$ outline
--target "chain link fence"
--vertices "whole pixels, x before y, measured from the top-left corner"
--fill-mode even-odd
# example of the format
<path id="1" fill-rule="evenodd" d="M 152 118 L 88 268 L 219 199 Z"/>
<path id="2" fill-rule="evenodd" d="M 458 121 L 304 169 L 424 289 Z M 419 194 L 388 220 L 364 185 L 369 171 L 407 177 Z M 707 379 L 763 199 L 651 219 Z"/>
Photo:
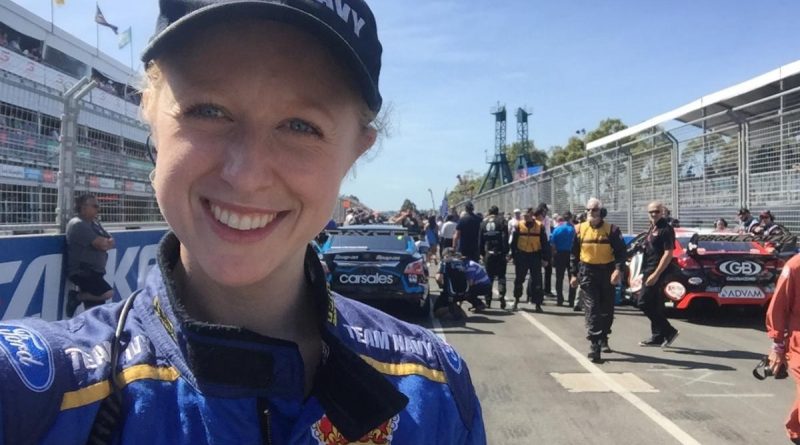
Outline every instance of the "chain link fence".
<path id="1" fill-rule="evenodd" d="M 770 209 L 778 222 L 793 232 L 800 233 L 800 74 L 754 91 L 748 91 L 739 95 L 740 105 L 712 104 L 641 129 L 636 133 L 589 150 L 587 157 L 549 170 L 476 196 L 472 199 L 477 209 L 483 211 L 492 205 L 498 205 L 504 213 L 517 208 L 535 207 L 540 202 L 548 203 L 554 212 L 581 212 L 590 196 L 601 199 L 608 211 L 607 221 L 618 225 L 627 233 L 640 233 L 649 227 L 646 205 L 655 199 L 663 202 L 683 227 L 712 229 L 716 219 L 723 217 L 734 226 L 738 207 L 749 207 L 754 214 L 763 209 Z"/>

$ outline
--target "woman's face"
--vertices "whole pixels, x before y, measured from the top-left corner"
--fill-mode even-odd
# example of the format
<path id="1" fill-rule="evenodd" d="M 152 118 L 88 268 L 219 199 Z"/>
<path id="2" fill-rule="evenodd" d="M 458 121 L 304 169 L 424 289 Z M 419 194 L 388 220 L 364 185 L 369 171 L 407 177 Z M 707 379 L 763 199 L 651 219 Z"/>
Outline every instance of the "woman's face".
<path id="1" fill-rule="evenodd" d="M 296 28 L 272 22 L 246 21 L 209 28 L 191 38 L 191 42 L 158 61 L 162 79 L 146 96 L 145 114 L 151 124 L 158 155 L 154 185 L 161 210 L 191 258 L 211 279 L 225 286 L 243 286 L 259 282 L 292 259 L 302 258 L 307 242 L 321 230 L 330 217 L 343 178 L 357 158 L 373 144 L 376 131 L 364 127 L 361 98 L 348 81 L 348 75 L 317 40 Z"/>

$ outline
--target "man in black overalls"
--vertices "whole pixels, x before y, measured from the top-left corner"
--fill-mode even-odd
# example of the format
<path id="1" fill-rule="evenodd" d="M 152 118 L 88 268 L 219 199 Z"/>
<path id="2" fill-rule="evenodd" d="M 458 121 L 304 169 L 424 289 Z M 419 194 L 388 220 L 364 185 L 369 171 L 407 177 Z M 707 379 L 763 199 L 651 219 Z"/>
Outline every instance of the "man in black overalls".
<path id="1" fill-rule="evenodd" d="M 507 262 L 506 257 L 509 249 L 508 242 L 509 235 L 506 220 L 501 216 L 499 216 L 499 210 L 497 206 L 491 206 L 489 210 L 488 215 L 481 223 L 479 240 L 480 250 L 486 270 L 492 286 L 496 278 L 498 285 L 498 291 L 500 299 L 500 307 L 505 310 L 506 304 L 505 300 L 506 288 L 506 275 Z M 492 293 L 486 297 L 486 305 L 488 309 L 491 305 Z"/>

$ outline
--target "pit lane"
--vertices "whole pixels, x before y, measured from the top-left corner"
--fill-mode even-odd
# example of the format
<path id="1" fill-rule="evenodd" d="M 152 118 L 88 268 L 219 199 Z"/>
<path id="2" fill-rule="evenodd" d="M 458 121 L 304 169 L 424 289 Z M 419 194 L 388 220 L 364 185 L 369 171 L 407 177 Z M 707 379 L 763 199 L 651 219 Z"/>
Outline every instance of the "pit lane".
<path id="1" fill-rule="evenodd" d="M 566 307 L 556 307 L 554 299 L 546 299 L 544 314 L 535 314 L 531 305 L 523 304 L 517 313 L 500 310 L 496 305 L 481 314 L 468 312 L 466 320 L 435 323 L 429 317 L 411 320 L 439 332 L 462 354 L 469 365 L 474 384 L 481 400 L 489 444 L 545 443 L 550 444 L 614 444 L 623 443 L 676 444 L 788 444 L 782 425 L 795 395 L 792 379 L 758 381 L 752 377 L 751 370 L 766 351 L 768 344 L 763 328 L 763 315 L 761 311 L 727 308 L 703 318 L 691 318 L 681 312 L 669 311 L 671 322 L 681 333 L 674 345 L 668 349 L 638 347 L 638 341 L 649 335 L 649 322 L 635 307 L 618 306 L 610 343 L 615 352 L 603 355 L 604 363 L 597 365 L 600 375 L 585 367 L 588 343 L 584 338 L 583 314 Z M 513 276 L 510 272 L 508 279 L 510 292 Z"/>

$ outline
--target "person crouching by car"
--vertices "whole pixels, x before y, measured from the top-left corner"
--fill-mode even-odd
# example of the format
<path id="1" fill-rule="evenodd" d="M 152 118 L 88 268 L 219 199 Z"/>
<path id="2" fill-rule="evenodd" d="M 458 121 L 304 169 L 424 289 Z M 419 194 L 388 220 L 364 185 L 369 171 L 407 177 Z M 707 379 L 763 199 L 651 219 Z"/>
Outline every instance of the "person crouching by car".
<path id="1" fill-rule="evenodd" d="M 113 238 L 102 226 L 97 218 L 99 207 L 96 197 L 90 194 L 85 194 L 78 197 L 76 201 L 75 211 L 77 215 L 68 222 L 66 230 L 66 240 L 68 249 L 67 272 L 68 279 L 79 288 L 79 293 L 69 293 L 66 311 L 67 317 L 72 317 L 78 306 L 83 303 L 85 309 L 100 305 L 113 296 L 113 291 L 110 285 L 104 279 L 107 257 L 107 251 L 115 247 L 115 242 Z"/>
<path id="2" fill-rule="evenodd" d="M 785 264 L 775 287 L 774 293 L 766 314 L 766 321 L 767 335 L 772 341 L 769 353 L 769 366 L 773 375 L 778 375 L 781 368 L 787 369 L 793 377 L 796 385 L 796 397 L 785 426 L 789 438 L 795 443 L 800 443 L 800 255 L 796 255 Z"/>
<path id="3" fill-rule="evenodd" d="M 443 257 L 436 278 L 436 282 L 442 290 L 441 299 L 437 302 L 435 310 L 444 306 L 456 304 L 466 299 L 472 306 L 470 310 L 477 311 L 485 309 L 486 305 L 481 301 L 480 297 L 488 298 L 492 291 L 491 282 L 485 270 L 479 263 L 465 258 L 451 247 L 443 250 Z"/>

